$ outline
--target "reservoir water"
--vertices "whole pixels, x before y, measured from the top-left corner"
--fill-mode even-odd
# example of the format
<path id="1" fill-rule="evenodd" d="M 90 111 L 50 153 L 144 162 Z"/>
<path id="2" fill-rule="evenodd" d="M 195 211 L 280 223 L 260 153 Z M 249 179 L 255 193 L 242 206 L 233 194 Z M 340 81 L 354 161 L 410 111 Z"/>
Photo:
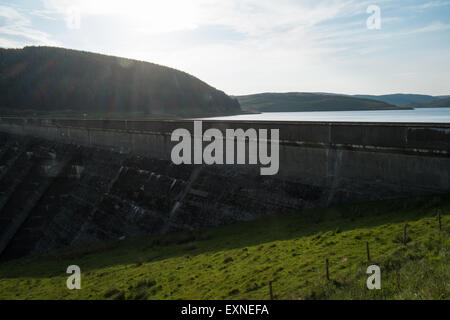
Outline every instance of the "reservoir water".
<path id="1" fill-rule="evenodd" d="M 258 114 L 250 114 L 220 117 L 206 118 L 209 120 L 232 120 L 265 121 L 313 121 L 336 122 L 423 122 L 446 123 L 450 123 L 450 108 L 418 108 L 411 110 L 389 110 L 367 111 L 339 111 L 299 112 L 270 112 Z"/>

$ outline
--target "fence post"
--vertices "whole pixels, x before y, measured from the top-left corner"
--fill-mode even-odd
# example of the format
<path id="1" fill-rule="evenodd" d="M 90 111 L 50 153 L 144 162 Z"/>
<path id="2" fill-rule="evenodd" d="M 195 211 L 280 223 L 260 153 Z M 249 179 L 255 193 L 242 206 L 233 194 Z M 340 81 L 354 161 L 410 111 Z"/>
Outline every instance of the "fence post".
<path id="1" fill-rule="evenodd" d="M 272 282 L 274 281 L 269 281 L 269 290 L 270 300 L 274 300 L 273 297 Z"/>
<path id="2" fill-rule="evenodd" d="M 403 232 L 403 244 L 406 245 L 407 239 L 407 228 L 408 224 L 405 224 Z"/>
<path id="3" fill-rule="evenodd" d="M 369 243 L 367 240 L 366 245 L 367 257 L 369 263 L 370 261 L 370 252 L 369 247 Z"/>
<path id="4" fill-rule="evenodd" d="M 442 229 L 441 216 L 441 211 L 442 210 L 438 209 L 438 221 L 439 231 L 440 233 Z"/>
<path id="5" fill-rule="evenodd" d="M 327 257 L 326 262 L 326 277 L 328 281 L 330 280 L 329 273 L 329 261 Z"/>

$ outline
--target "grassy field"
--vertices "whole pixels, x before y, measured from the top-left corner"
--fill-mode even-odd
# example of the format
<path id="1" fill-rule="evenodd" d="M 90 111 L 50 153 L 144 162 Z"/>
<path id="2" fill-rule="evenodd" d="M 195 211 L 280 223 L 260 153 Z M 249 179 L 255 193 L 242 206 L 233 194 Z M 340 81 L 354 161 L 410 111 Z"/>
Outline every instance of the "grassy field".
<path id="1" fill-rule="evenodd" d="M 269 299 L 268 281 L 273 281 L 274 299 L 450 299 L 450 196 L 436 196 L 432 197 L 385 201 L 336 206 L 331 208 L 308 210 L 287 215 L 203 230 L 195 233 L 182 233 L 104 243 L 81 248 L 59 251 L 0 264 L 0 299 Z M 374 263 L 381 267 L 382 289 L 369 291 L 366 287 L 366 268 Z M 82 269 L 81 291 L 66 289 L 67 267 L 74 264 Z M 325 259 L 329 259 L 330 280 L 325 279 Z M 442 209 L 440 232 L 436 215 L 438 209 Z M 366 241 L 370 246 L 371 261 L 367 262 Z M 407 242 L 403 244 L 403 230 L 407 222 Z"/>

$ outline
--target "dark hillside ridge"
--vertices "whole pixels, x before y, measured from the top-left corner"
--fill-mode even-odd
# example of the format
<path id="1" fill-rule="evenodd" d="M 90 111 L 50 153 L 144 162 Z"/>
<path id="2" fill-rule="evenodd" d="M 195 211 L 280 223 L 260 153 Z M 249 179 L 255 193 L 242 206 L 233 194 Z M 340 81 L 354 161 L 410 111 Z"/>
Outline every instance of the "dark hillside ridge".
<path id="1" fill-rule="evenodd" d="M 313 111 L 343 111 L 366 110 L 393 110 L 402 109 L 406 107 L 399 107 L 380 101 L 369 99 L 356 98 L 351 96 L 320 93 L 309 93 L 292 92 L 288 93 L 264 93 L 240 96 L 236 97 L 241 105 L 243 110 L 248 111 L 271 112 L 290 112 Z"/>
<path id="2" fill-rule="evenodd" d="M 151 63 L 80 51 L 50 47 L 26 47 L 22 49 L 0 49 L 0 115 L 52 115 L 100 116 L 117 115 L 121 117 L 185 117 L 215 115 L 226 115 L 242 113 L 238 101 L 229 97 L 225 93 L 186 73 L 170 68 Z"/>

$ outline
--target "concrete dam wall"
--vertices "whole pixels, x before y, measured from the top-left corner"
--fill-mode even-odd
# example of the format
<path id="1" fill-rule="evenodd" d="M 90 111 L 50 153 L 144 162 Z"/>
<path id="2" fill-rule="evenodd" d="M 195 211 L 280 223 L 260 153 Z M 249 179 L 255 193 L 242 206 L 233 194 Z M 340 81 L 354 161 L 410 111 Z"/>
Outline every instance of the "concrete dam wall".
<path id="1" fill-rule="evenodd" d="M 193 230 L 204 227 L 254 219 L 259 217 L 300 211 L 305 208 L 325 206 L 338 203 L 446 193 L 450 193 L 450 124 L 350 123 L 211 121 L 203 121 L 203 129 L 216 128 L 223 132 L 227 129 L 279 129 L 280 157 L 279 173 L 273 176 L 261 176 L 258 165 L 174 165 L 170 159 L 172 147 L 178 142 L 171 142 L 171 131 L 183 127 L 193 133 L 193 121 L 142 121 L 0 118 L 0 259 L 8 259 L 62 247 L 143 235 L 162 233 L 178 230 Z"/>

